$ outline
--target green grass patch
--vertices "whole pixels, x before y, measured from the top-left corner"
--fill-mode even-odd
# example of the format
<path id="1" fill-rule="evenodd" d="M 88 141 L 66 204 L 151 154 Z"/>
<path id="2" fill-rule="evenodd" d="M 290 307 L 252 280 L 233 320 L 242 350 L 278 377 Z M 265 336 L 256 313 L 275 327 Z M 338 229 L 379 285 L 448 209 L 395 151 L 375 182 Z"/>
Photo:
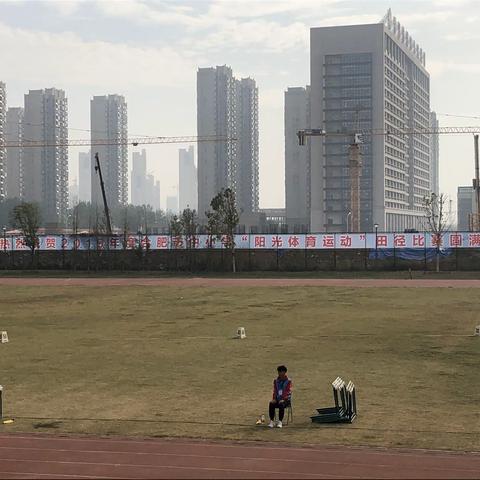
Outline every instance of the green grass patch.
<path id="1" fill-rule="evenodd" d="M 443 271 L 439 272 L 418 270 L 394 270 L 324 271 L 247 271 L 234 273 L 228 272 L 204 272 L 143 270 L 122 271 L 108 270 L 95 271 L 77 270 L 26 270 L 0 270 L 0 278 L 16 278 L 20 277 L 33 278 L 158 278 L 162 279 L 181 278 L 244 278 L 248 279 L 255 278 L 294 278 L 307 279 L 314 278 L 337 279 L 359 279 L 440 279 L 444 280 L 465 279 L 480 279 L 480 271 Z"/>
<path id="2" fill-rule="evenodd" d="M 3 287 L 0 293 L 1 311 L 0 330 L 8 330 L 10 342 L 0 346 L 0 382 L 5 388 L 5 415 L 17 418 L 14 424 L 0 426 L 0 431 L 29 431 L 215 438 L 337 444 L 399 446 L 480 451 L 480 384 L 478 380 L 479 338 L 471 336 L 478 321 L 476 289 L 363 289 L 300 287 L 278 288 L 188 288 L 136 287 Z M 286 362 L 294 382 L 294 423 L 281 431 L 254 426 L 256 417 L 266 411 L 276 366 Z M 319 407 L 333 404 L 330 383 L 338 375 L 357 384 L 359 418 L 351 425 L 312 425 L 309 416 Z M 239 341 L 233 338 L 237 326 L 246 327 L 247 339 Z"/>

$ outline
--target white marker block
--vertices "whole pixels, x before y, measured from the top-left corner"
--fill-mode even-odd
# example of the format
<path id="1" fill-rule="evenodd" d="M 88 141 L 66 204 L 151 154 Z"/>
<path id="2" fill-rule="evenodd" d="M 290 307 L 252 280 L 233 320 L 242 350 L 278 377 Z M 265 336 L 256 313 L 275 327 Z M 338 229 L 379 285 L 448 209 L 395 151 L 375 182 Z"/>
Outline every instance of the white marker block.
<path id="1" fill-rule="evenodd" d="M 243 327 L 238 327 L 237 330 L 237 338 L 242 339 L 246 338 L 245 328 Z"/>
<path id="2" fill-rule="evenodd" d="M 8 336 L 7 331 L 2 331 L 1 334 L 1 341 L 2 345 L 4 343 L 8 343 L 9 339 L 8 341 Z"/>
<path id="3" fill-rule="evenodd" d="M 479 325 L 475 327 L 475 334 L 473 335 L 477 336 L 480 336 L 480 325 Z"/>

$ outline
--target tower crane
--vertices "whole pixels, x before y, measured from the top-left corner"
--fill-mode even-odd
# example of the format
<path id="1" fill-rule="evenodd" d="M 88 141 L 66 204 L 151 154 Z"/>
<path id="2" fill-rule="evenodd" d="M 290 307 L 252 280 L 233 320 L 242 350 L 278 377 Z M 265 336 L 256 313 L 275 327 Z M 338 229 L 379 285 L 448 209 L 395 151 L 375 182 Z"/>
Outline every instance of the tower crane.
<path id="1" fill-rule="evenodd" d="M 98 139 L 94 140 L 88 139 L 82 139 L 50 142 L 25 140 L 16 142 L 7 142 L 2 146 L 7 147 L 71 147 L 90 146 L 129 145 L 135 146 L 142 145 L 164 144 L 181 143 L 192 143 L 215 142 L 227 142 L 238 140 L 232 137 L 212 135 L 207 135 L 203 136 L 179 136 L 175 137 L 159 136 L 141 136 L 115 140 L 107 139 Z"/>
<path id="2" fill-rule="evenodd" d="M 59 147 L 73 147 L 84 146 L 97 147 L 113 145 L 130 145 L 134 146 L 143 145 L 163 144 L 184 143 L 223 142 L 227 142 L 236 141 L 236 138 L 224 136 L 209 135 L 203 136 L 179 136 L 175 137 L 157 136 L 141 136 L 115 140 L 105 139 L 98 139 L 94 140 L 90 139 L 68 140 L 51 142 L 26 140 L 14 142 L 4 142 L 3 147 L 7 148 L 11 147 L 32 148 Z M 111 235 L 112 231 L 110 215 L 98 152 L 95 155 L 95 171 L 99 174 L 99 178 L 102 195 L 107 226 L 107 233 Z"/>
<path id="3" fill-rule="evenodd" d="M 334 136 L 345 137 L 347 136 L 351 138 L 348 149 L 349 155 L 349 172 L 351 193 L 350 198 L 351 224 L 353 233 L 360 231 L 360 180 L 362 164 L 360 147 L 363 142 L 365 137 L 378 135 L 382 136 L 431 135 L 454 134 L 474 134 L 476 139 L 476 162 L 478 165 L 478 135 L 480 132 L 480 127 L 476 126 L 464 127 L 449 127 L 402 129 L 397 128 L 388 130 L 375 128 L 369 129 L 355 129 L 355 131 L 345 131 L 327 132 L 322 129 L 309 129 L 299 130 L 297 133 L 299 145 L 304 146 L 307 137 L 326 137 Z M 477 202 L 477 230 L 480 226 L 480 189 L 479 170 L 477 165 L 476 170 L 476 177 L 473 182 L 476 193 Z"/>

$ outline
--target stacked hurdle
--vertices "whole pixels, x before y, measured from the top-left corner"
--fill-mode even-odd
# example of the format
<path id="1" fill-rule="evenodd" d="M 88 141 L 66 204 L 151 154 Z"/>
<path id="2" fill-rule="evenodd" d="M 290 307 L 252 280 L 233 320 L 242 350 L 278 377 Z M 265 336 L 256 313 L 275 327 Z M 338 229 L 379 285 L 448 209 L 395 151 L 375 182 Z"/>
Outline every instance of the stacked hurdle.
<path id="1" fill-rule="evenodd" d="M 334 407 L 321 408 L 317 409 L 317 414 L 310 417 L 313 423 L 352 423 L 357 415 L 356 400 L 355 385 L 350 380 L 347 386 L 344 381 L 338 376 L 332 383 L 333 393 L 335 405 Z"/>

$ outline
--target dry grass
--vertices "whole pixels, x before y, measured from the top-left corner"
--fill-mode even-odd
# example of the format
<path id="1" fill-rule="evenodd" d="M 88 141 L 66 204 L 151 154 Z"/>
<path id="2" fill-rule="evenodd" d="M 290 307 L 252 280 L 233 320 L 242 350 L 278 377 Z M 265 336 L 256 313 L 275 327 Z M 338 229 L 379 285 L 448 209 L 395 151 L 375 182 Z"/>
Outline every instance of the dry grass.
<path id="1" fill-rule="evenodd" d="M 5 412 L 17 419 L 13 425 L 0 426 L 0 431 L 44 431 L 111 434 L 176 436 L 358 445 L 362 444 L 470 450 L 480 450 L 480 428 L 478 366 L 480 339 L 471 335 L 478 320 L 476 312 L 476 289 L 434 289 L 246 288 L 205 289 L 162 287 L 101 288 L 47 287 L 7 287 L 0 292 L 1 311 L 0 330 L 8 330 L 10 343 L 0 346 L 0 383 L 5 386 Z M 275 366 L 286 362 L 294 382 L 294 424 L 280 432 L 254 426 L 255 418 L 267 408 Z M 354 381 L 358 388 L 359 417 L 353 425 L 322 426 L 312 425 L 308 416 L 318 407 L 332 404 L 330 382 L 338 375 Z M 232 339 L 237 326 L 245 326 L 248 338 L 241 341 Z"/>

